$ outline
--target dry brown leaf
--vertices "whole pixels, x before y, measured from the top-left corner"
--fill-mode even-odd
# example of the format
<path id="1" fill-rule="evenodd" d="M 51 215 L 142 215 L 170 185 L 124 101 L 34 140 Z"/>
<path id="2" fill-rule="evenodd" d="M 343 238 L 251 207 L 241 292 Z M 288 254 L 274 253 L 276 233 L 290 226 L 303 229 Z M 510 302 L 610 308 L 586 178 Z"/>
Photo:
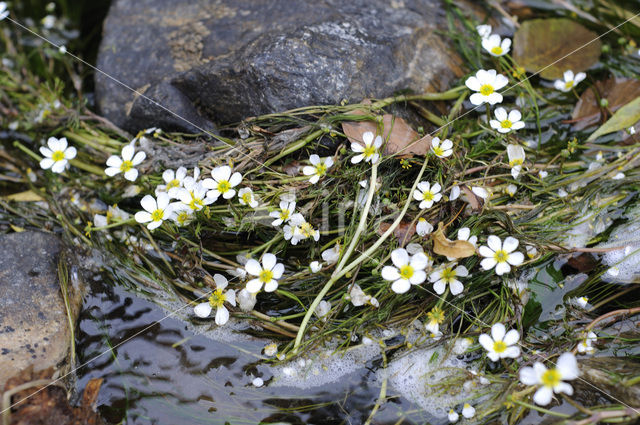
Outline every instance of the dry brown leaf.
<path id="1" fill-rule="evenodd" d="M 633 100 L 640 96 L 640 81 L 632 78 L 611 78 L 606 80 L 596 82 L 595 87 L 591 87 L 584 92 L 577 103 L 572 114 L 572 121 L 574 121 L 573 131 L 580 131 L 592 125 L 599 123 L 602 118 L 602 112 L 599 103 L 599 99 L 606 99 L 608 103 L 607 109 L 612 113 Z"/>
<path id="2" fill-rule="evenodd" d="M 474 194 L 470 188 L 465 185 L 461 185 L 460 187 L 465 194 L 467 199 L 473 210 L 479 210 L 482 208 L 483 204 L 483 199 Z"/>
<path id="3" fill-rule="evenodd" d="M 397 239 L 401 247 L 404 247 L 415 233 L 416 231 L 415 225 L 412 225 L 412 221 L 401 221 L 399 225 L 394 229 L 393 234 Z M 380 223 L 377 234 L 381 235 L 385 233 L 392 225 L 389 223 Z"/>
<path id="4" fill-rule="evenodd" d="M 562 18 L 555 18 L 551 19 L 537 19 L 524 21 L 515 34 L 513 44 L 513 55 L 515 61 L 529 72 L 540 72 L 541 77 L 547 79 L 561 79 L 565 70 L 572 70 L 576 72 L 585 71 L 598 62 L 601 51 L 601 43 L 597 38 L 597 34 L 574 21 Z"/>
<path id="5" fill-rule="evenodd" d="M 469 257 L 475 254 L 475 247 L 469 241 L 459 240 L 452 241 L 446 238 L 444 234 L 444 226 L 442 222 L 440 222 L 436 231 L 432 233 L 433 245 L 433 249 L 434 253 L 453 258 L 464 258 Z"/>
<path id="6" fill-rule="evenodd" d="M 399 117 L 396 117 L 390 114 L 385 114 L 382 118 L 383 132 L 382 137 L 385 142 L 384 155 L 391 155 L 395 154 L 399 158 L 405 158 L 425 155 L 429 151 L 431 144 L 431 136 L 427 135 L 421 138 L 417 132 L 412 129 L 406 121 Z M 355 122 L 342 122 L 343 132 L 351 142 L 363 144 L 362 138 L 362 134 L 366 132 L 371 132 L 375 134 L 380 134 L 378 130 L 378 124 L 374 121 L 359 121 Z M 352 114 L 359 115 L 365 115 L 363 111 L 356 110 Z"/>

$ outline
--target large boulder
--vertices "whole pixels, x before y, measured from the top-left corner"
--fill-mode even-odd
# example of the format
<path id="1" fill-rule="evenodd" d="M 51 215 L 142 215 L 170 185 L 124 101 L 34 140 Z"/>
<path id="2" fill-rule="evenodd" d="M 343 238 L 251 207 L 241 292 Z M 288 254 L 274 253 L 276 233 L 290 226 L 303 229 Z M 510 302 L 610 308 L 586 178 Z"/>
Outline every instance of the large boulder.
<path id="1" fill-rule="evenodd" d="M 190 130 L 213 129 L 213 122 L 234 122 L 250 116 L 314 104 L 336 104 L 346 99 L 353 102 L 368 97 L 385 97 L 405 89 L 418 93 L 447 88 L 451 80 L 460 75 L 460 61 L 447 41 L 436 31 L 445 29 L 444 5 L 440 0 L 212 0 L 114 0 L 106 20 L 97 65 L 99 69 L 167 108 L 162 108 L 100 73 L 96 73 L 96 93 L 100 112 L 118 125 L 133 130 L 154 126 Z"/>
<path id="2" fill-rule="evenodd" d="M 23 232 L 0 236 L 0 388 L 4 387 L 5 381 L 32 365 L 34 372 L 52 368 L 67 368 L 70 364 L 71 332 L 69 320 L 58 277 L 58 262 L 61 249 L 61 242 L 55 235 L 37 232 Z M 69 305 L 72 317 L 77 315 L 81 302 L 81 289 L 72 285 L 75 281 L 69 283 Z"/>

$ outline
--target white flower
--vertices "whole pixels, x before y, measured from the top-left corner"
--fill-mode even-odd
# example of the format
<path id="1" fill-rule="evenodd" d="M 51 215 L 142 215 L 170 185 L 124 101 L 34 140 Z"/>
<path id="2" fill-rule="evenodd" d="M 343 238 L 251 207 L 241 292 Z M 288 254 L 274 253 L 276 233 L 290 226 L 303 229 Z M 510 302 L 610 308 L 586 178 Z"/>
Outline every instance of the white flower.
<path id="1" fill-rule="evenodd" d="M 240 189 L 238 193 L 240 205 L 247 205 L 252 208 L 256 208 L 259 204 L 255 197 L 253 192 L 251 188 L 245 187 Z"/>
<path id="2" fill-rule="evenodd" d="M 451 408 L 448 414 L 448 419 L 450 423 L 454 423 L 458 421 L 459 419 L 459 415 L 452 409 Z"/>
<path id="3" fill-rule="evenodd" d="M 365 132 L 362 136 L 364 145 L 354 142 L 351 143 L 351 150 L 354 152 L 359 154 L 350 159 L 353 164 L 361 162 L 363 160 L 370 162 L 374 164 L 378 161 L 380 156 L 378 150 L 382 145 L 383 141 L 381 136 L 376 136 L 374 141 L 374 134 L 371 132 Z"/>
<path id="4" fill-rule="evenodd" d="M 270 343 L 265 346 L 263 350 L 265 355 L 269 357 L 272 357 L 276 355 L 278 351 L 278 345 L 275 343 Z"/>
<path id="5" fill-rule="evenodd" d="M 538 254 L 537 248 L 534 246 L 530 245 L 526 245 L 525 247 L 527 256 L 528 257 L 531 259 L 535 258 Z"/>
<path id="6" fill-rule="evenodd" d="M 516 329 L 512 329 L 506 332 L 505 326 L 501 323 L 495 323 L 491 328 L 491 337 L 487 334 L 481 334 L 479 337 L 479 343 L 487 350 L 489 359 L 495 362 L 502 358 L 516 358 L 520 356 L 520 348 L 516 345 L 521 337 Z"/>
<path id="7" fill-rule="evenodd" d="M 491 55 L 495 57 L 499 57 L 505 55 L 510 51 L 511 43 L 511 39 L 507 38 L 501 40 L 500 35 L 494 34 L 482 39 L 482 47 Z"/>
<path id="8" fill-rule="evenodd" d="M 326 265 L 331 265 L 337 263 L 338 260 L 340 255 L 340 246 L 337 242 L 332 249 L 330 248 L 322 252 L 321 255 L 322 259 L 328 264 Z"/>
<path id="9" fill-rule="evenodd" d="M 566 70 L 563 75 L 563 79 L 559 79 L 554 82 L 554 87 L 558 90 L 563 92 L 567 92 L 571 90 L 579 83 L 586 78 L 586 74 L 583 72 L 578 72 L 575 76 L 572 70 Z"/>
<path id="10" fill-rule="evenodd" d="M 482 187 L 472 186 L 471 191 L 477 196 L 483 199 L 487 199 L 488 198 L 490 194 L 488 190 Z"/>
<path id="11" fill-rule="evenodd" d="M 216 167 L 211 171 L 212 179 L 210 178 L 205 179 L 202 183 L 205 188 L 211 189 L 207 196 L 216 199 L 221 195 L 222 195 L 224 199 L 230 199 L 237 193 L 233 187 L 239 185 L 242 180 L 242 175 L 238 172 L 232 173 L 231 167 L 225 165 L 223 166 Z"/>
<path id="12" fill-rule="evenodd" d="M 459 186 L 457 185 L 453 185 L 450 189 L 450 193 L 449 200 L 451 201 L 455 200 L 460 196 L 461 190 Z"/>
<path id="13" fill-rule="evenodd" d="M 560 188 L 557 193 L 559 197 L 563 198 L 568 196 L 568 192 L 562 188 Z"/>
<path id="14" fill-rule="evenodd" d="M 394 266 L 387 266 L 383 267 L 381 274 L 384 279 L 389 281 L 393 281 L 391 288 L 394 292 L 400 294 L 405 293 L 410 289 L 411 285 L 415 285 L 423 283 L 426 279 L 426 274 L 424 270 L 427 266 L 429 262 L 428 256 L 421 252 L 410 257 L 407 251 L 403 248 L 398 248 L 391 252 L 391 258 Z"/>
<path id="15" fill-rule="evenodd" d="M 503 96 L 497 92 L 508 84 L 508 78 L 500 74 L 497 74 L 496 70 L 490 69 L 492 70 L 479 70 L 476 75 L 471 77 L 466 80 L 465 85 L 470 89 L 476 92 L 470 96 L 471 103 L 475 105 L 480 105 L 484 103 L 488 103 L 492 105 L 502 102 Z"/>
<path id="16" fill-rule="evenodd" d="M 294 210 L 296 205 L 296 201 L 281 201 L 279 205 L 281 211 L 274 211 L 270 212 L 269 216 L 276 219 L 271 224 L 274 226 L 278 226 L 284 223 L 289 221 L 294 213 Z"/>
<path id="17" fill-rule="evenodd" d="M 291 223 L 294 227 L 293 231 L 292 244 L 294 238 L 298 240 L 302 240 L 310 238 L 317 242 L 320 236 L 320 232 L 314 228 L 311 224 L 302 218 L 302 221 L 299 221 L 299 219 L 295 220 L 292 217 Z"/>
<path id="18" fill-rule="evenodd" d="M 421 209 L 431 208 L 435 202 L 438 202 L 442 197 L 441 191 L 441 187 L 439 183 L 435 183 L 432 185 L 428 182 L 422 182 L 418 183 L 417 187 L 413 194 L 414 199 L 421 201 L 419 205 Z"/>
<path id="19" fill-rule="evenodd" d="M 320 178 L 324 176 L 329 168 L 333 165 L 333 159 L 330 157 L 320 158 L 317 154 L 312 154 L 309 159 L 309 160 L 312 165 L 303 167 L 302 171 L 304 175 L 312 177 L 309 180 L 310 183 L 314 184 L 318 182 Z"/>
<path id="20" fill-rule="evenodd" d="M 327 319 L 326 315 L 327 316 L 331 309 L 331 303 L 327 301 L 323 300 L 322 299 L 318 305 L 315 311 L 315 313 L 318 317 L 324 321 L 328 320 Z"/>
<path id="21" fill-rule="evenodd" d="M 5 18 L 9 16 L 9 11 L 7 10 L 7 6 L 6 2 L 0 2 L 0 21 L 5 19 Z"/>
<path id="22" fill-rule="evenodd" d="M 477 236 L 473 235 L 473 237 L 470 233 L 470 229 L 467 227 L 463 227 L 458 230 L 457 235 L 457 240 L 462 240 L 471 243 L 475 248 L 477 244 Z M 447 257 L 448 260 L 451 261 L 455 260 L 455 257 Z"/>
<path id="23" fill-rule="evenodd" d="M 548 172 L 547 172 L 544 170 L 540 170 L 538 174 L 540 179 L 544 179 L 545 178 L 548 176 Z"/>
<path id="24" fill-rule="evenodd" d="M 420 217 L 416 226 L 416 232 L 417 232 L 419 236 L 423 237 L 429 234 L 433 231 L 434 227 L 425 219 L 421 217 L 421 219 Z"/>
<path id="25" fill-rule="evenodd" d="M 126 180 L 135 181 L 138 176 L 138 171 L 135 167 L 141 163 L 146 158 L 146 154 L 142 151 L 135 153 L 135 149 L 133 144 L 129 144 L 124 146 L 121 152 L 121 157 L 113 155 L 108 158 L 106 164 L 109 167 L 105 169 L 105 173 L 110 177 L 122 172 Z"/>
<path id="26" fill-rule="evenodd" d="M 316 273 L 319 272 L 322 268 L 322 266 L 320 262 L 318 261 L 314 261 L 309 264 L 309 267 L 312 273 Z"/>
<path id="27" fill-rule="evenodd" d="M 427 318 L 428 320 L 425 324 L 425 330 L 430 332 L 432 338 L 438 339 L 442 334 L 439 329 L 439 325 L 443 322 L 445 317 L 443 310 L 436 306 L 432 310 L 427 313 Z"/>
<path id="28" fill-rule="evenodd" d="M 524 128 L 525 123 L 521 120 L 522 116 L 519 110 L 512 110 L 507 114 L 505 108 L 500 107 L 495 110 L 495 114 L 496 120 L 490 120 L 491 127 L 501 133 L 508 133 L 512 131 Z"/>
<path id="29" fill-rule="evenodd" d="M 593 346 L 593 342 L 597 341 L 597 336 L 594 332 L 590 331 L 586 338 L 582 339 L 577 345 L 577 349 L 579 353 L 592 354 L 595 352 L 595 348 Z"/>
<path id="30" fill-rule="evenodd" d="M 351 301 L 352 304 L 356 307 L 358 307 L 368 303 L 369 304 L 375 307 L 380 306 L 377 300 L 364 292 L 359 285 L 354 283 L 350 288 L 348 296 L 346 298 Z"/>
<path id="31" fill-rule="evenodd" d="M 477 25 L 476 28 L 478 35 L 483 39 L 487 38 L 491 35 L 492 31 L 492 26 L 490 25 Z"/>
<path id="32" fill-rule="evenodd" d="M 172 220 L 179 226 L 184 226 L 188 224 L 192 220 L 193 216 L 193 210 L 183 203 L 179 202 L 175 202 L 170 204 L 173 208 Z"/>
<path id="33" fill-rule="evenodd" d="M 284 270 L 284 265 L 281 263 L 277 263 L 277 259 L 275 255 L 270 253 L 265 253 L 262 258 L 262 266 L 256 259 L 249 259 L 245 265 L 245 268 L 248 274 L 258 277 L 247 282 L 246 287 L 247 290 L 252 293 L 257 293 L 264 286 L 264 290 L 267 292 L 272 292 L 276 290 L 278 286 L 277 278 L 278 279 L 282 277 Z"/>
<path id="34" fill-rule="evenodd" d="M 430 274 L 429 278 L 430 282 L 434 283 L 433 287 L 435 292 L 439 295 L 443 294 L 447 284 L 449 284 L 452 295 L 457 295 L 463 292 L 464 286 L 456 277 L 467 277 L 469 274 L 465 266 L 454 263 L 448 266 L 442 266 L 440 267 Z"/>
<path id="35" fill-rule="evenodd" d="M 525 152 L 522 146 L 513 144 L 509 144 L 507 147 L 507 153 L 509 161 L 509 164 L 512 168 L 511 173 L 513 178 L 517 179 L 522 169 L 523 164 L 525 159 Z"/>
<path id="36" fill-rule="evenodd" d="M 509 184 L 505 189 L 505 194 L 506 192 L 509 196 L 513 197 L 517 191 L 518 187 L 514 184 Z"/>
<path id="37" fill-rule="evenodd" d="M 424 253 L 424 249 L 423 249 L 422 245 L 421 245 L 417 243 L 408 243 L 406 247 L 407 252 L 411 255 L 413 255 L 419 253 Z"/>
<path id="38" fill-rule="evenodd" d="M 519 376 L 521 382 L 525 385 L 541 385 L 534 394 L 533 399 L 536 404 L 544 406 L 550 403 L 554 392 L 557 393 L 564 393 L 570 396 L 573 394 L 573 389 L 570 384 L 562 381 L 576 379 L 579 375 L 578 365 L 575 356 L 568 352 L 563 354 L 559 357 L 555 368 L 547 369 L 542 363 L 538 362 L 534 363 L 533 367 L 526 367 L 520 370 Z"/>
<path id="39" fill-rule="evenodd" d="M 299 213 L 294 213 L 290 218 L 287 224 L 283 228 L 284 236 L 285 240 L 289 240 L 292 245 L 296 245 L 299 241 L 307 238 L 308 236 L 304 234 L 301 230 L 302 226 L 305 226 L 305 229 L 309 230 L 309 227 L 313 232 L 313 228 L 307 223 L 303 216 Z M 319 234 L 320 233 L 316 232 L 318 237 L 319 239 Z"/>
<path id="40" fill-rule="evenodd" d="M 619 172 L 613 176 L 612 178 L 613 180 L 617 180 L 624 179 L 625 178 L 625 174 L 621 172 Z"/>
<path id="41" fill-rule="evenodd" d="M 518 240 L 510 236 L 505 239 L 503 244 L 500 238 L 494 235 L 489 235 L 487 242 L 487 246 L 481 246 L 478 251 L 480 255 L 486 258 L 481 261 L 481 265 L 484 270 L 489 270 L 495 267 L 496 275 L 502 275 L 511 271 L 511 265 L 516 266 L 520 265 L 524 260 L 524 255 L 519 252 L 514 252 L 517 248 L 519 244 Z"/>
<path id="42" fill-rule="evenodd" d="M 41 22 L 44 28 L 48 29 L 52 29 L 55 25 L 56 21 L 56 17 L 53 15 L 46 15 L 45 17 L 41 19 Z"/>
<path id="43" fill-rule="evenodd" d="M 467 418 L 467 419 L 471 418 L 475 415 L 475 411 L 476 412 L 474 407 L 467 403 L 466 402 L 463 406 L 462 413 L 463 417 Z"/>
<path id="44" fill-rule="evenodd" d="M 439 138 L 436 137 L 432 139 L 430 149 L 437 157 L 442 158 L 452 155 L 453 151 L 453 144 L 451 140 L 447 139 L 441 142 Z"/>
<path id="45" fill-rule="evenodd" d="M 583 309 L 586 309 L 588 305 L 588 297 L 584 296 L 577 298 L 575 298 L 574 304 L 579 307 Z"/>
<path id="46" fill-rule="evenodd" d="M 208 191 L 203 185 L 202 182 L 197 182 L 189 187 L 180 188 L 175 193 L 176 197 L 192 211 L 200 211 L 204 206 L 209 205 L 216 201 L 217 197 L 215 198 L 210 196 L 212 191 Z"/>
<path id="47" fill-rule="evenodd" d="M 46 170 L 50 168 L 53 173 L 62 173 L 68 166 L 68 161 L 76 157 L 77 152 L 76 148 L 72 146 L 68 146 L 67 139 L 65 138 L 57 139 L 51 136 L 47 141 L 48 147 L 40 147 L 40 151 L 45 158 L 40 161 L 41 168 Z"/>
<path id="48" fill-rule="evenodd" d="M 169 193 L 170 197 L 176 197 L 175 193 L 179 188 L 183 187 L 183 182 L 185 179 L 188 170 L 184 167 L 179 167 L 176 171 L 169 169 L 165 170 L 162 175 L 163 180 L 166 184 L 158 185 L 155 190 L 155 194 L 157 195 L 161 192 L 165 192 Z"/>
<path id="49" fill-rule="evenodd" d="M 207 302 L 198 304 L 194 309 L 194 313 L 201 318 L 205 318 L 209 316 L 213 308 L 216 308 L 215 319 L 215 323 L 220 326 L 221 326 L 227 323 L 229 318 L 229 312 L 223 304 L 226 302 L 235 307 L 236 305 L 236 300 L 235 291 L 231 289 L 224 291 L 228 285 L 228 281 L 222 274 L 215 274 L 213 278 L 216 284 L 216 288 L 210 296 Z"/>
<path id="50" fill-rule="evenodd" d="M 237 295 L 237 299 L 239 306 L 242 311 L 247 312 L 252 311 L 257 301 L 256 294 L 249 292 L 245 287 L 239 291 Z"/>
<path id="51" fill-rule="evenodd" d="M 157 198 L 157 200 L 150 195 L 145 195 L 141 201 L 141 205 L 145 211 L 137 212 L 134 217 L 138 223 L 148 223 L 146 227 L 150 230 L 153 230 L 161 225 L 163 221 L 171 218 L 173 213 L 173 207 L 169 203 L 169 196 L 165 193 L 160 193 Z"/>

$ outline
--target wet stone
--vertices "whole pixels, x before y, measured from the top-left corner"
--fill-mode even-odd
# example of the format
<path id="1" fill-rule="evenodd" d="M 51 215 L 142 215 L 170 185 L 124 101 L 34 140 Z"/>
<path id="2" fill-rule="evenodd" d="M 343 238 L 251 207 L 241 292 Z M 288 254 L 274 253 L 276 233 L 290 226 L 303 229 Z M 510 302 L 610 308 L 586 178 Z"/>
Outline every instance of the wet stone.
<path id="1" fill-rule="evenodd" d="M 338 104 L 342 101 L 358 102 L 367 97 L 385 97 L 406 90 L 418 93 L 445 90 L 460 74 L 460 59 L 444 35 L 446 21 L 443 0 L 354 0 L 346 2 L 339 0 L 215 0 L 115 0 L 104 25 L 104 34 L 97 62 L 98 68 L 161 104 L 191 122 L 186 122 L 101 74 L 96 72 L 96 96 L 101 113 L 118 125 L 133 131 L 150 126 L 196 130 L 195 126 L 211 130 L 214 122 L 235 122 L 251 116 L 316 104 Z"/>
<path id="2" fill-rule="evenodd" d="M 0 236 L 0 387 L 4 387 L 6 380 L 31 365 L 38 371 L 51 367 L 58 368 L 67 364 L 70 346 L 70 333 L 67 315 L 58 280 L 57 264 L 61 248 L 61 241 L 54 235 L 36 232 L 23 232 Z"/>

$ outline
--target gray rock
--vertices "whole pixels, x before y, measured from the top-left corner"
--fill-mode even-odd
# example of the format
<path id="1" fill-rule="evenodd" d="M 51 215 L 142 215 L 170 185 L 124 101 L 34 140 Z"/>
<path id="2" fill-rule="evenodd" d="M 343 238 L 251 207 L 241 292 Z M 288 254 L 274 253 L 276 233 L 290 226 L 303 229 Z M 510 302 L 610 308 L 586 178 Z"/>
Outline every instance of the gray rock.
<path id="1" fill-rule="evenodd" d="M 57 368 L 69 366 L 69 352 L 71 344 L 71 335 L 68 318 L 58 279 L 58 260 L 61 250 L 60 240 L 54 235 L 36 232 L 23 232 L 0 236 L 0 316 L 0 388 L 3 388 L 6 380 L 32 364 L 36 372 L 51 367 Z M 73 290 L 71 301 L 72 314 L 76 317 L 80 304 L 80 291 Z"/>
<path id="2" fill-rule="evenodd" d="M 193 124 L 186 123 L 158 108 L 100 73 L 96 73 L 96 91 L 99 108 L 104 115 L 119 125 L 132 130 L 159 125 L 172 126 L 189 130 L 196 126 L 211 129 L 211 122 L 238 121 L 248 116 L 315 104 L 336 104 L 345 99 L 354 102 L 367 97 L 383 97 L 407 89 L 418 93 L 447 88 L 451 80 L 460 74 L 460 60 L 437 30 L 444 30 L 444 8 L 441 0 L 271 0 L 115 0 L 104 25 L 104 35 L 98 59 L 98 68 L 166 106 Z"/>

